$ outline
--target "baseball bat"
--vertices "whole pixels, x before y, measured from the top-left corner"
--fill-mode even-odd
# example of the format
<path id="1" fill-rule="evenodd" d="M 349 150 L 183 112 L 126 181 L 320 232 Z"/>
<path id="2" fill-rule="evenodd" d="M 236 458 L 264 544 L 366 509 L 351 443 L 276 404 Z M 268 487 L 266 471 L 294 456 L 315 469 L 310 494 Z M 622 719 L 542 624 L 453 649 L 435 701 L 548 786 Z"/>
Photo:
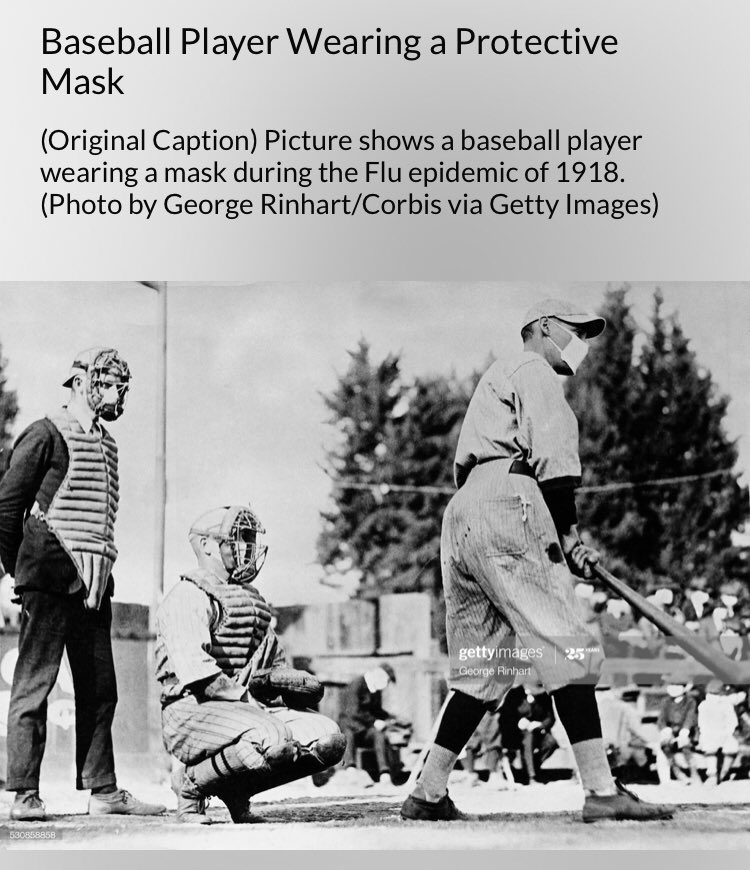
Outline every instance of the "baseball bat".
<path id="1" fill-rule="evenodd" d="M 676 644 L 728 684 L 743 684 L 750 683 L 750 662 L 736 662 L 730 659 L 726 655 L 654 605 L 633 589 L 598 564 L 591 564 L 592 571 L 600 582 L 630 604 L 636 611 L 655 625 Z"/>

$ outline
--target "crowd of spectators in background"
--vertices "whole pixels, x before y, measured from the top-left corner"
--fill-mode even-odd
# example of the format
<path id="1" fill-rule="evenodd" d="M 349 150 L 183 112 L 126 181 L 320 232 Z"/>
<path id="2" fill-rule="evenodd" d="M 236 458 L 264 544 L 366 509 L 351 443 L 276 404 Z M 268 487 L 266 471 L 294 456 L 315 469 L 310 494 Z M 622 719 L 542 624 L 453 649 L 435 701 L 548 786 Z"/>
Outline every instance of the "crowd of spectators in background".
<path id="1" fill-rule="evenodd" d="M 648 600 L 734 660 L 750 660 L 750 592 L 735 585 L 726 587 L 718 592 L 706 590 L 701 580 L 695 580 L 685 590 L 659 586 L 648 596 Z M 613 658 L 684 658 L 686 654 L 666 637 L 648 620 L 635 614 L 628 603 L 586 583 L 578 583 L 576 592 L 586 612 L 589 625 L 602 644 L 606 656 Z"/>
<path id="2" fill-rule="evenodd" d="M 598 682 L 596 693 L 605 745 L 613 774 L 625 782 L 680 782 L 717 784 L 735 778 L 747 778 L 750 773 L 750 709 L 746 687 L 726 686 L 715 678 L 702 686 L 694 686 L 678 675 L 664 675 L 658 686 L 641 687 L 631 684 L 618 687 L 612 673 L 606 670 Z M 555 713 L 551 698 L 538 683 L 528 683 L 510 690 L 498 714 L 488 712 L 467 747 L 461 766 L 472 775 L 476 784 L 485 783 L 499 788 L 547 781 L 560 773 L 553 769 L 543 770 L 542 765 L 559 747 L 557 737 L 565 737 L 555 725 Z"/>

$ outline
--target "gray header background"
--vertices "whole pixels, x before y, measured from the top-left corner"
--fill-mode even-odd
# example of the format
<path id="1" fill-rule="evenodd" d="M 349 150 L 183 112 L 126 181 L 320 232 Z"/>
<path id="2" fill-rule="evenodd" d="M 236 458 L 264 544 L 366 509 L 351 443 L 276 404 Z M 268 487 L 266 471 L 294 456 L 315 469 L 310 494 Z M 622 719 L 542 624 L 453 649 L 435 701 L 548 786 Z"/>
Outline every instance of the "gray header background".
<path id="1" fill-rule="evenodd" d="M 750 114 L 746 109 L 750 74 L 745 42 L 750 16 L 747 0 L 673 0 L 493 2 L 395 2 L 214 2 L 210 7 L 195 0 L 133 0 L 103 4 L 89 0 L 60 3 L 14 4 L 5 17 L 2 74 L 6 94 L 2 142 L 3 194 L 0 204 L 0 231 L 4 247 L 0 277 L 7 280 L 120 280 L 143 275 L 173 280 L 528 279 L 746 279 L 750 271 L 748 220 Z M 231 132 L 267 127 L 324 132 L 456 132 L 463 128 L 490 133 L 563 128 L 645 135 L 629 173 L 639 180 L 623 186 L 640 198 L 656 190 L 661 204 L 658 218 L 547 219 L 543 217 L 255 217 L 229 221 L 215 217 L 103 217 L 41 218 L 40 135 L 44 126 L 125 132 L 142 128 L 192 132 L 216 128 Z M 551 33 L 578 26 L 587 33 L 616 34 L 620 47 L 617 55 L 588 57 L 428 56 L 411 63 L 400 57 L 294 57 L 286 46 L 269 57 L 170 56 L 166 57 L 42 57 L 40 28 L 53 25 L 68 33 L 150 32 L 157 26 L 210 27 L 212 33 L 277 33 L 289 27 L 322 27 L 337 34 L 374 32 L 432 35 L 470 26 L 480 33 Z M 41 69 L 46 64 L 56 71 L 103 72 L 109 64 L 125 74 L 126 96 L 41 96 Z M 112 186 L 87 187 L 87 195 L 111 192 Z M 519 194 L 551 192 L 516 184 Z M 422 164 L 442 158 L 434 152 L 417 157 Z M 81 163 L 119 159 L 107 154 Z"/>

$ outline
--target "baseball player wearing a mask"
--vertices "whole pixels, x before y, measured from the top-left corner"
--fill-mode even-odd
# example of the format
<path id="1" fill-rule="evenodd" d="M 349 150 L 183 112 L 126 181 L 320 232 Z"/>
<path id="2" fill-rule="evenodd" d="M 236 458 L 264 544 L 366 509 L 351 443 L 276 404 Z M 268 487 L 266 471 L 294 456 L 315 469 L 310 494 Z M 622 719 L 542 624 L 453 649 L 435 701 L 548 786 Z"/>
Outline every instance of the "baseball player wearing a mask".
<path id="1" fill-rule="evenodd" d="M 195 521 L 188 536 L 199 566 L 184 575 L 166 596 L 157 614 L 156 672 L 161 688 L 163 738 L 168 751 L 186 766 L 178 790 L 178 821 L 205 824 L 211 822 L 205 811 L 207 798 L 215 795 L 225 803 L 235 824 L 257 821 L 250 810 L 250 798 L 254 794 L 322 771 L 340 761 L 347 742 L 334 721 L 307 708 L 321 700 L 323 688 L 311 674 L 287 667 L 285 654 L 272 627 L 271 608 L 252 584 L 265 561 L 267 547 L 261 543 L 265 531 L 254 511 L 248 506 L 229 506 L 212 510 Z"/>
<path id="2" fill-rule="evenodd" d="M 89 814 L 163 814 L 165 806 L 144 803 L 116 785 L 111 729 L 118 696 L 110 636 L 112 583 L 111 570 L 116 558 L 114 527 L 118 506 L 118 456 L 116 443 L 102 423 L 116 420 L 123 414 L 131 379 L 128 365 L 114 348 L 92 348 L 77 354 L 63 386 L 70 389 L 68 404 L 49 416 L 33 423 L 17 438 L 8 470 L 0 483 L 0 577 L 7 571 L 15 576 L 15 591 L 22 603 L 18 652 L 8 715 L 8 790 L 17 792 L 10 816 L 15 821 L 42 821 L 47 816 L 39 792 L 40 769 L 46 741 L 47 699 L 55 684 L 63 655 L 67 651 L 75 693 L 76 751 L 76 788 L 91 789 Z"/>
<path id="3" fill-rule="evenodd" d="M 573 376 L 589 350 L 588 341 L 601 333 L 606 321 L 570 302 L 548 299 L 529 309 L 520 327 L 524 350 L 506 361 L 496 361 L 482 377 L 471 400 L 458 440 L 454 469 L 457 490 L 444 514 L 441 542 L 442 575 L 447 609 L 447 637 L 451 665 L 450 694 L 414 789 L 401 808 L 402 818 L 418 820 L 453 820 L 461 816 L 447 793 L 447 780 L 457 758 L 487 709 L 497 709 L 514 680 L 514 669 L 499 667 L 507 662 L 490 662 L 468 658 L 478 650 L 544 652 L 530 663 L 554 700 L 558 716 L 569 737 L 585 794 L 583 821 L 603 819 L 662 819 L 671 817 L 671 808 L 644 803 L 612 779 L 605 752 L 593 684 L 602 660 L 597 642 L 583 621 L 575 596 L 571 574 L 588 578 L 599 554 L 582 542 L 578 534 L 574 489 L 580 482 L 577 421 L 566 400 L 559 375 Z"/>

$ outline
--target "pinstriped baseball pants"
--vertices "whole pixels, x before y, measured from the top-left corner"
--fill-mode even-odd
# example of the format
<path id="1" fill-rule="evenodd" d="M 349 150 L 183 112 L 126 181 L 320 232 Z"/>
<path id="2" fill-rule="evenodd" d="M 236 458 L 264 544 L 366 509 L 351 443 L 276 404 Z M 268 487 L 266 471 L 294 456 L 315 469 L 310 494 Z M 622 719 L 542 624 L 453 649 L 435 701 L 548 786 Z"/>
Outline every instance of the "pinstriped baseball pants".
<path id="1" fill-rule="evenodd" d="M 194 696 L 186 696 L 162 709 L 162 725 L 164 741 L 167 750 L 184 764 L 193 764 L 213 755 L 232 744 L 247 744 L 248 756 L 252 757 L 290 740 L 295 740 L 305 747 L 324 736 L 340 732 L 337 724 L 327 717 L 313 711 L 299 711 L 285 708 L 259 707 L 240 701 L 197 701 Z"/>
<path id="2" fill-rule="evenodd" d="M 451 670 L 449 686 L 478 699 L 499 704 L 521 670 L 533 667 L 548 692 L 582 680 L 595 683 L 603 658 L 598 642 L 584 622 L 582 611 L 574 592 L 574 582 L 562 555 L 556 530 L 535 479 L 508 472 L 510 461 L 499 460 L 476 466 L 449 504 L 443 519 L 441 542 L 441 568 L 446 601 L 447 636 Z M 585 651 L 581 658 L 570 658 L 570 649 Z M 480 654 L 477 647 L 498 652 Z"/>

